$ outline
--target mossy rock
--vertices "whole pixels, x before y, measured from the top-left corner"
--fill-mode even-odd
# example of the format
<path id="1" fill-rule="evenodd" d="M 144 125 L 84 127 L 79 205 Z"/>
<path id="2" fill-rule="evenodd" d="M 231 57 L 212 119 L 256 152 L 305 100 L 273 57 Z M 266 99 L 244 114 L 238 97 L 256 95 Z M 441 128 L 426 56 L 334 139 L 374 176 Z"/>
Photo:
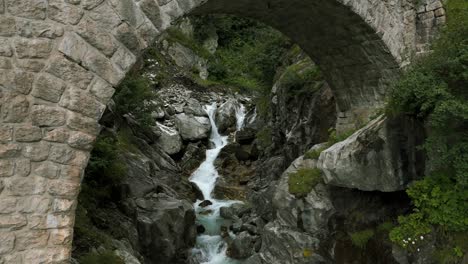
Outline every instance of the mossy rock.
<path id="1" fill-rule="evenodd" d="M 308 168 L 306 169 L 300 169 L 296 172 L 289 174 L 289 179 L 288 183 L 289 187 L 289 192 L 299 198 L 305 197 L 316 185 L 322 182 L 322 173 L 320 169 L 314 168 Z"/>

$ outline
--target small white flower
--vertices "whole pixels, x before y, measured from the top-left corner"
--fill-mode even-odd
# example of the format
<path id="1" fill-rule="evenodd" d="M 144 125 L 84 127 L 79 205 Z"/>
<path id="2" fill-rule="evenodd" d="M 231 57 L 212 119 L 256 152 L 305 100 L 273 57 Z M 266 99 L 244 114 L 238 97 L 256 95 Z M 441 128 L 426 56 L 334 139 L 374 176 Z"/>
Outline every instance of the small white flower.
<path id="1" fill-rule="evenodd" d="M 420 236 L 420 239 L 423 240 L 425 238 L 422 236 Z"/>
<path id="2" fill-rule="evenodd" d="M 418 247 L 417 251 L 419 252 L 420 250 Z"/>
<path id="3" fill-rule="evenodd" d="M 408 238 L 409 241 L 411 241 L 411 238 Z"/>
<path id="4" fill-rule="evenodd" d="M 412 243 L 413 244 L 415 244 L 414 240 Z"/>

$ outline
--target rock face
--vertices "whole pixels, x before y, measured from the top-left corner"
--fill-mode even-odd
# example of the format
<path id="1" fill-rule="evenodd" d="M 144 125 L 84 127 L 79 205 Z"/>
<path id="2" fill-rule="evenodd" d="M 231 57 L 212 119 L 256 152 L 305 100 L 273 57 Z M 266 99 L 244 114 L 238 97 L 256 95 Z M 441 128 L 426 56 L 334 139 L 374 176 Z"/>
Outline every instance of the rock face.
<path id="1" fill-rule="evenodd" d="M 183 144 L 180 134 L 175 129 L 165 126 L 159 123 L 157 123 L 158 126 L 161 132 L 161 134 L 157 142 L 161 147 L 167 154 L 172 155 L 178 153 L 182 148 L 182 142 Z"/>
<path id="2" fill-rule="evenodd" d="M 321 153 L 318 167 L 323 170 L 325 181 L 329 184 L 343 187 L 354 188 L 366 191 L 372 191 L 377 190 L 387 192 L 402 190 L 412 180 L 416 179 L 424 170 L 424 155 L 417 151 L 417 146 L 423 142 L 424 130 L 421 124 L 405 118 L 391 120 L 384 117 L 379 117 L 343 141 L 337 143 Z"/>
<path id="3" fill-rule="evenodd" d="M 204 117 L 194 116 L 190 116 L 184 113 L 175 115 L 175 122 L 181 136 L 185 140 L 191 141 L 195 140 L 204 139 L 208 137 L 211 130 L 211 125 L 208 118 Z"/>
<path id="4" fill-rule="evenodd" d="M 145 257 L 153 263 L 182 263 L 187 257 L 187 249 L 194 246 L 196 237 L 195 214 L 193 207 L 189 202 L 175 199 L 164 194 L 155 194 L 150 197 L 140 198 L 135 201 L 137 205 L 136 217 L 138 231 L 140 235 L 140 244 L 142 248 L 141 252 Z"/>
<path id="5" fill-rule="evenodd" d="M 280 69 L 277 74 L 279 76 L 272 89 L 272 115 L 271 119 L 273 146 L 275 151 L 285 156 L 288 162 L 292 162 L 296 158 L 301 155 L 316 143 L 322 142 L 326 141 L 329 133 L 329 129 L 335 126 L 336 118 L 336 103 L 335 98 L 330 88 L 327 83 L 320 79 L 310 84 L 303 83 L 299 88 L 296 84 L 289 82 L 291 71 L 297 71 L 295 74 L 299 75 L 305 72 L 314 70 L 316 66 L 305 53 L 301 53 L 288 56 L 283 63 L 287 66 L 285 69 Z M 302 70 L 296 70 L 296 68 L 302 68 Z"/>

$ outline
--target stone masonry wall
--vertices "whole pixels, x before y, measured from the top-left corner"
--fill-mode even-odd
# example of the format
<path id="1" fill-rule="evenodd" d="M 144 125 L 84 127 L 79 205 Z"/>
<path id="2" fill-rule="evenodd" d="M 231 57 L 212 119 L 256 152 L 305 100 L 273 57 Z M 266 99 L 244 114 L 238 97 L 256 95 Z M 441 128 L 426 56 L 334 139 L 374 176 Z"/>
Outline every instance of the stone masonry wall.
<path id="1" fill-rule="evenodd" d="M 0 0 L 0 264 L 69 263 L 76 201 L 81 181 L 93 143 L 100 130 L 98 122 L 117 85 L 133 65 L 139 55 L 171 22 L 203 4 L 205 0 Z M 404 7 L 408 20 L 400 20 L 402 14 L 391 11 L 402 9 L 402 0 L 384 1 L 389 7 L 372 0 L 347 1 L 343 0 L 299 1 L 277 0 L 273 1 L 254 1 L 210 0 L 205 7 L 207 11 L 231 12 L 231 7 L 250 16 L 258 17 L 283 31 L 304 47 L 327 71 L 330 79 L 336 78 L 334 90 L 345 99 L 341 106 L 348 111 L 369 107 L 381 100 L 381 96 L 362 96 L 366 90 L 385 89 L 384 76 L 393 74 L 408 58 L 405 52 L 424 46 L 432 34 L 432 25 L 443 21 L 443 11 L 438 4 L 425 5 L 424 10 Z M 326 29 L 336 31 L 334 39 L 324 29 L 310 30 L 311 23 L 329 23 L 337 27 Z M 395 24 L 389 34 L 378 25 Z M 365 84 L 372 71 L 377 77 L 376 82 Z M 311 13 L 301 12 L 304 2 Z M 313 36 L 320 41 L 306 45 Z M 379 14 L 369 12 L 377 5 Z M 317 13 L 311 7 L 325 14 L 314 18 Z M 351 21 L 355 22 L 351 28 L 344 27 Z M 335 21 L 337 15 L 346 19 Z M 271 8 L 277 11 L 267 16 Z M 392 10 L 392 3 L 400 6 Z M 365 78 L 358 76 L 361 69 Z"/>

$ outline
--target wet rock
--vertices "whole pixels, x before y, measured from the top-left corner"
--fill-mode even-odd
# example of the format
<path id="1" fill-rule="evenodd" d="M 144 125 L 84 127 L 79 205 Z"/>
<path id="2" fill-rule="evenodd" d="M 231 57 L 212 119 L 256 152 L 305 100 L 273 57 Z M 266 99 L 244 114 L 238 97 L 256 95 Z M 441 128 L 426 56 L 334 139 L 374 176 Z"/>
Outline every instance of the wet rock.
<path id="1" fill-rule="evenodd" d="M 206 200 L 202 201 L 200 204 L 199 202 L 199 206 L 203 208 L 209 206 L 213 204 L 210 200 Z"/>
<path id="2" fill-rule="evenodd" d="M 186 115 L 185 113 L 175 115 L 175 122 L 181 136 L 185 140 L 191 141 L 203 139 L 208 138 L 211 127 L 209 119 L 205 117 L 193 116 Z"/>
<path id="3" fill-rule="evenodd" d="M 206 228 L 202 225 L 197 225 L 197 234 L 203 234 L 206 230 Z"/>
<path id="4" fill-rule="evenodd" d="M 236 116 L 236 112 L 239 106 L 239 104 L 237 100 L 233 98 L 230 98 L 220 106 L 219 107 L 216 112 L 216 119 L 215 117 L 216 122 L 219 132 L 225 132 L 230 128 L 235 128 L 237 119 Z"/>
<path id="5" fill-rule="evenodd" d="M 237 143 L 244 144 L 249 144 L 255 139 L 257 131 L 255 129 L 247 127 L 245 127 L 238 131 L 236 133 L 235 138 Z"/>
<path id="6" fill-rule="evenodd" d="M 251 256 L 253 252 L 255 240 L 248 232 L 242 232 L 238 234 L 228 246 L 227 255 L 232 258 L 237 259 L 245 259 Z"/>

